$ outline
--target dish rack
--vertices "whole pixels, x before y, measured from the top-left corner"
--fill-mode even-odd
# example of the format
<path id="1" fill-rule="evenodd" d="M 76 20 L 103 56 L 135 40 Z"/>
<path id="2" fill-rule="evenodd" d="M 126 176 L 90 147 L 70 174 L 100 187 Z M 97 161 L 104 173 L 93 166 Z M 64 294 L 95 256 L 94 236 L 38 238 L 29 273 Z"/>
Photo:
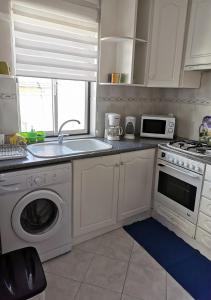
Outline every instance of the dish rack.
<path id="1" fill-rule="evenodd" d="M 27 155 L 27 151 L 24 146 L 16 145 L 10 145 L 4 144 L 6 145 L 0 145 L 0 160 L 5 160 L 14 159 L 25 158 Z"/>

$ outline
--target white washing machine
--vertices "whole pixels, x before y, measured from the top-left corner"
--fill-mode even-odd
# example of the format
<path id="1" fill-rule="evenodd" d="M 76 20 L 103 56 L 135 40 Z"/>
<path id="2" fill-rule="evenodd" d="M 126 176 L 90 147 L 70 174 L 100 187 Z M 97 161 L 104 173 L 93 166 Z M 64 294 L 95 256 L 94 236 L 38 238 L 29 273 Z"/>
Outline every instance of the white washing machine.
<path id="1" fill-rule="evenodd" d="M 42 261 L 55 257 L 71 250 L 71 214 L 72 192 L 72 167 L 71 163 L 66 164 L 53 165 L 46 167 L 41 167 L 13 172 L 1 173 L 0 176 L 0 226 L 1 248 L 2 253 L 4 253 L 27 246 L 32 246 L 37 249 Z"/>

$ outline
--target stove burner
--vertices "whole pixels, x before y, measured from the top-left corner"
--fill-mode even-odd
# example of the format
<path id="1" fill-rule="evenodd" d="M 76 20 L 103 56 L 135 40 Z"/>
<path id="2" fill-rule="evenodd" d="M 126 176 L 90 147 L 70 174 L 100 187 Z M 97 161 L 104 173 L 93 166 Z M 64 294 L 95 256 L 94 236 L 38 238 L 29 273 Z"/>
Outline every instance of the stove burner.
<path id="1" fill-rule="evenodd" d="M 178 144 L 180 147 L 181 148 L 186 144 L 183 142 L 179 142 Z"/>
<path id="2" fill-rule="evenodd" d="M 211 156 L 211 147 L 208 147 L 205 143 L 197 142 L 199 141 L 187 140 L 179 140 L 175 141 L 172 141 L 167 144 L 168 147 L 173 149 L 187 153 L 198 156 Z"/>
<path id="3" fill-rule="evenodd" d="M 205 154 L 207 150 L 204 148 L 196 148 L 196 152 L 198 153 Z"/>

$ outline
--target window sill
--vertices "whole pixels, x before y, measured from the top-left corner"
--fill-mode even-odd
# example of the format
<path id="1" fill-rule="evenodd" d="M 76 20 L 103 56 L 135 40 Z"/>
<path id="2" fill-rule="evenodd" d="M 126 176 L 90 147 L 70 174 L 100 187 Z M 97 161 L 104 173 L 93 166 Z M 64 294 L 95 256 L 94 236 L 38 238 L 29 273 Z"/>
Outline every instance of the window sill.
<path id="1" fill-rule="evenodd" d="M 90 134 L 81 134 L 83 135 L 78 135 L 64 136 L 64 140 L 68 140 L 79 139 L 92 138 L 96 137 Z M 45 138 L 45 142 L 50 142 L 57 141 L 58 139 L 58 137 L 54 137 L 56 136 L 52 137 L 49 137 Z"/>

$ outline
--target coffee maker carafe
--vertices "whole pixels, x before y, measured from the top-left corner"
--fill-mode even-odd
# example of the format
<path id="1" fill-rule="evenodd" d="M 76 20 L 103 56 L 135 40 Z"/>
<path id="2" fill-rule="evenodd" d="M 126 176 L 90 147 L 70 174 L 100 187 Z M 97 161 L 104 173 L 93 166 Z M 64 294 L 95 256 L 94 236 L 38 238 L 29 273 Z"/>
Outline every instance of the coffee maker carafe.
<path id="1" fill-rule="evenodd" d="M 111 141 L 115 141 L 120 139 L 120 137 L 123 133 L 123 130 L 121 126 L 120 125 L 120 115 L 115 113 L 106 113 L 105 116 L 105 138 Z"/>

